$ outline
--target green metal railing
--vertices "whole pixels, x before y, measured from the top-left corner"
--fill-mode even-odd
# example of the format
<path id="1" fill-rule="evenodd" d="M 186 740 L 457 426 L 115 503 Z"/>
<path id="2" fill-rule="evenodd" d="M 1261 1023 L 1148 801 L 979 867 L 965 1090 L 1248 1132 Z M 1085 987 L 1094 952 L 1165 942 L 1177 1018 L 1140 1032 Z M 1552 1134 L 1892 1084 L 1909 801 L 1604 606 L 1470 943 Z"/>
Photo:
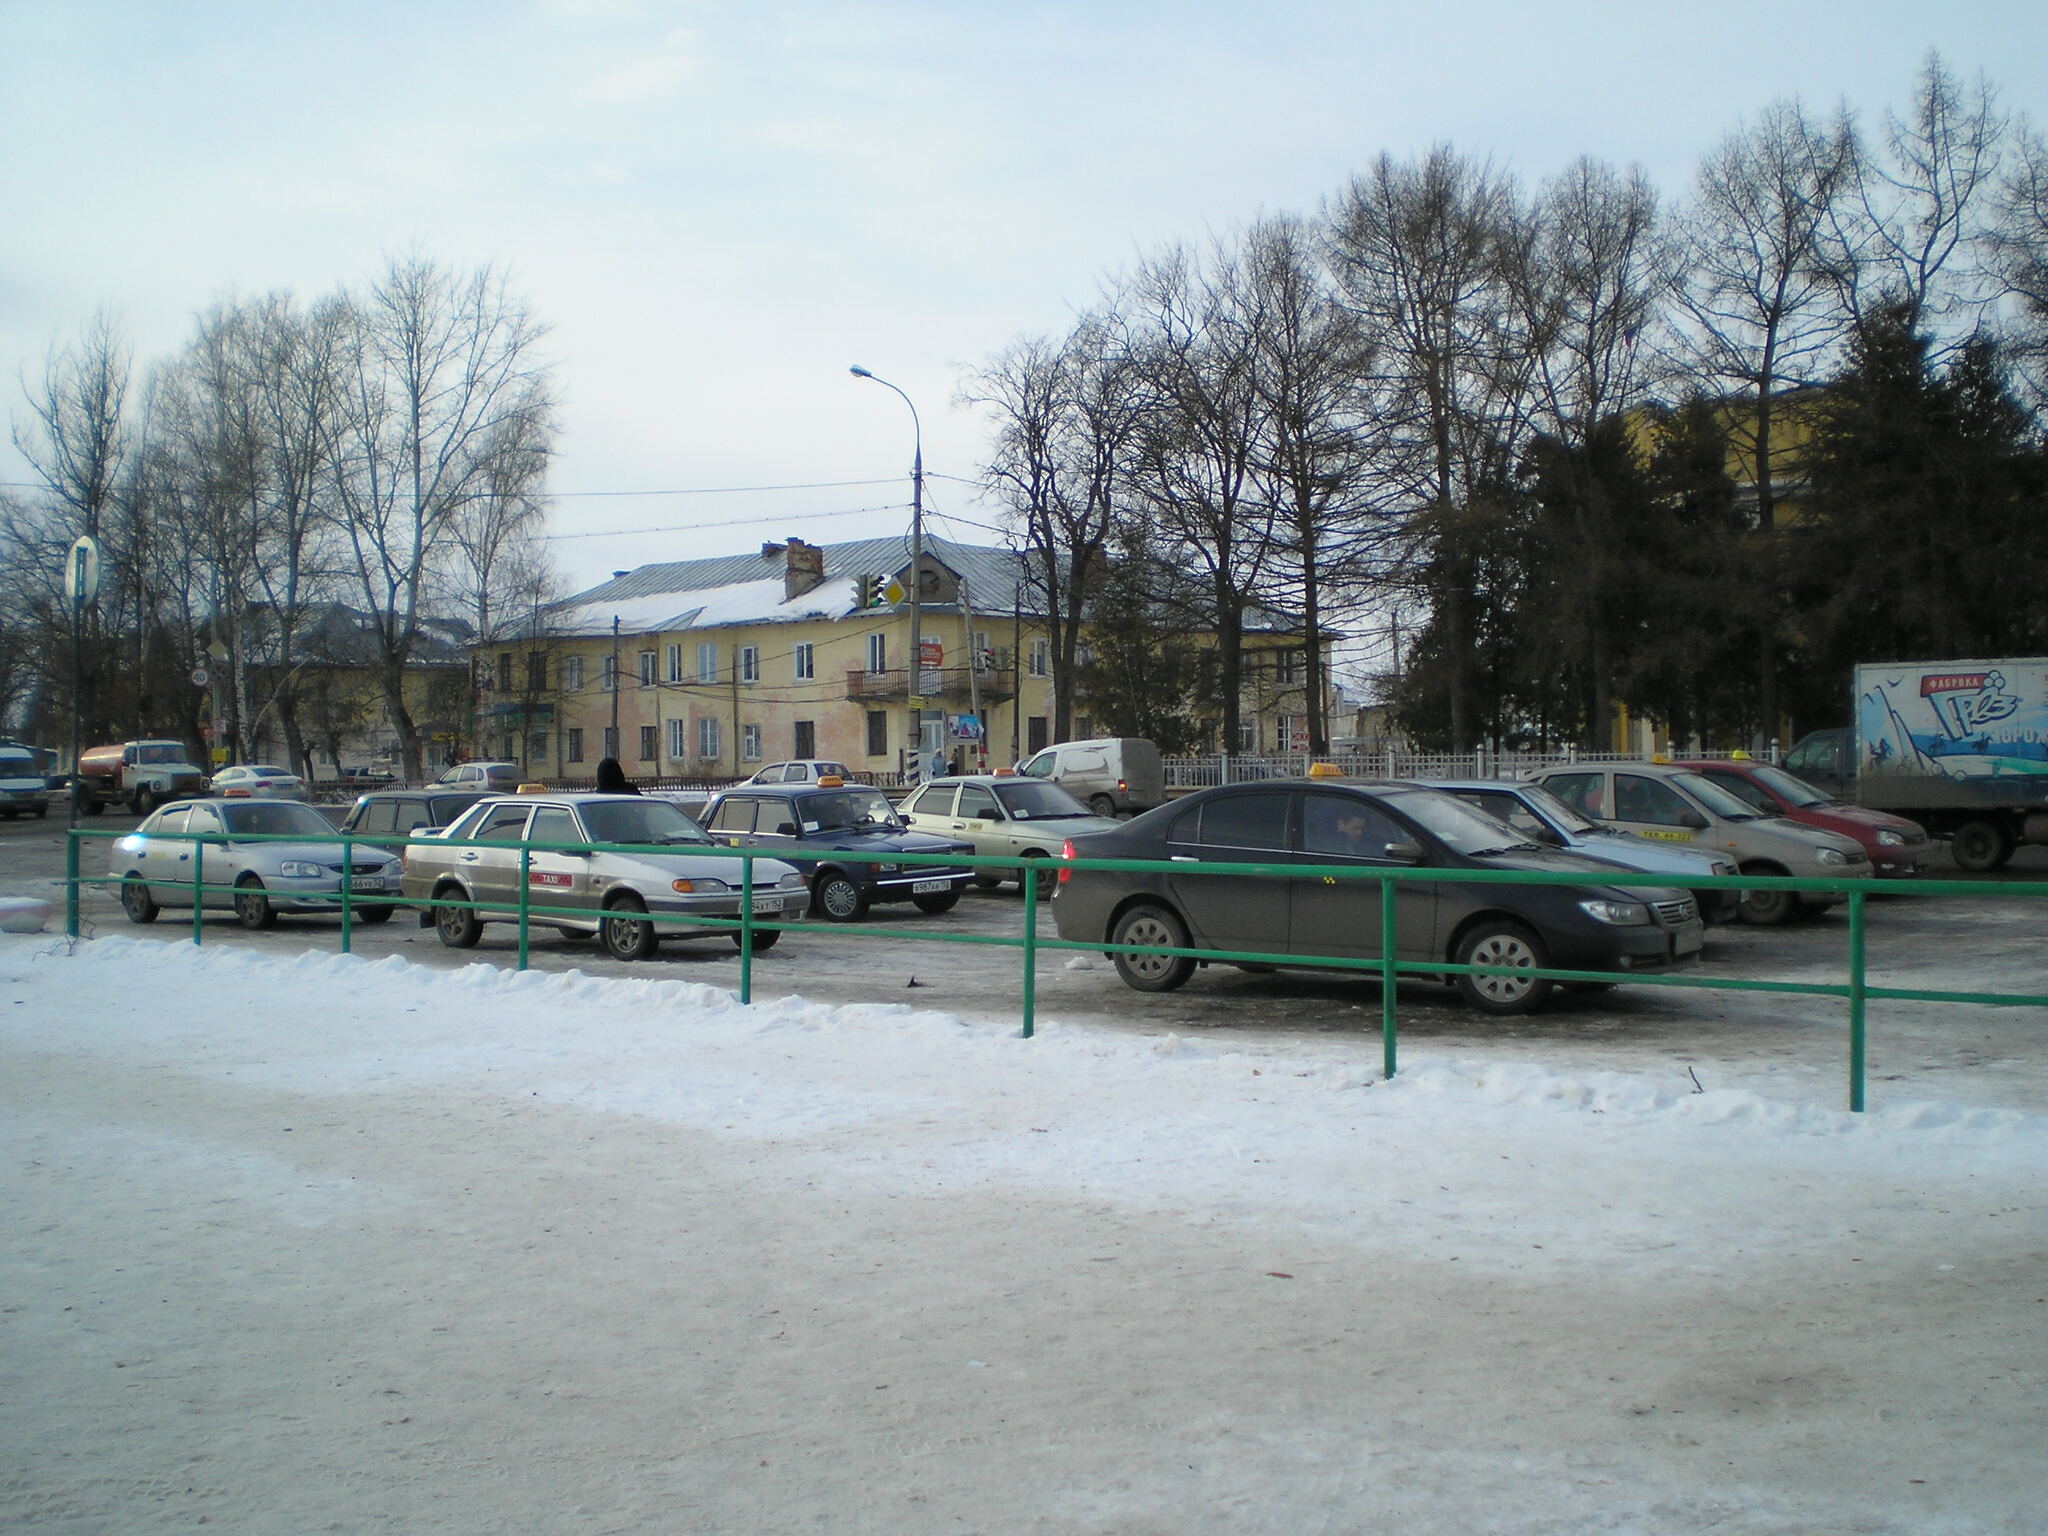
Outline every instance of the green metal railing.
<path id="1" fill-rule="evenodd" d="M 1361 972 L 1380 981 L 1383 1075 L 1394 1077 L 1398 1063 L 1397 983 L 1404 977 L 1442 981 L 1458 975 L 1506 975 L 1566 982 L 1613 983 L 1832 998 L 1846 1002 L 1849 1028 L 1849 1109 L 1865 1109 L 1867 1009 L 1871 1001 L 1908 1001 L 1997 1006 L 2048 1006 L 2048 995 L 1873 986 L 1868 982 L 1865 901 L 1870 892 L 1900 893 L 1903 887 L 1871 880 L 1747 876 L 1687 878 L 1684 889 L 1771 890 L 1830 894 L 1847 900 L 1847 978 L 1841 983 L 1773 981 L 1672 972 L 1615 972 L 1455 963 L 1447 959 L 1399 959 L 1395 940 L 1398 890 L 1403 884 L 1551 885 L 1671 888 L 1671 876 L 1614 870 L 1590 879 L 1583 873 L 1359 867 L 1336 865 L 1095 859 L 1021 861 L 1014 856 L 835 851 L 824 861 L 806 855 L 800 862 L 972 868 L 1011 875 L 1020 870 L 1024 899 L 1021 937 L 872 924 L 840 930 L 850 935 L 1012 948 L 1021 950 L 1021 1034 L 1028 1039 L 1035 1033 L 1037 959 L 1041 950 L 1184 957 L 1196 960 Z M 1072 871 L 1330 880 L 1379 885 L 1379 954 L 1367 957 L 1334 957 L 1046 938 L 1038 935 L 1039 882 Z M 466 909 L 516 921 L 518 969 L 528 969 L 531 928 L 603 921 L 601 909 L 536 904 L 532 898 L 532 855 L 547 852 L 675 855 L 677 848 L 617 844 L 549 844 L 436 838 L 436 846 L 519 850 L 518 895 L 506 903 L 353 892 L 354 848 L 402 849 L 417 839 L 336 834 L 344 868 L 336 898 L 343 953 L 349 953 L 357 914 L 367 908 Z M 703 926 L 737 937 L 741 967 L 738 1000 L 751 1003 L 755 933 L 817 926 L 754 916 L 754 866 L 760 861 L 789 862 L 779 852 L 713 845 L 688 847 L 689 855 L 731 859 L 740 865 L 738 910 L 731 915 L 627 914 L 661 931 Z M 76 828 L 67 837 L 66 932 L 79 935 L 81 887 L 124 884 L 120 875 L 83 876 L 80 850 L 88 839 L 120 839 L 133 833 Z M 2048 882 L 1922 880 L 1905 889 L 1924 896 L 2048 898 Z M 152 837 L 195 844 L 191 876 L 193 944 L 202 944 L 204 900 L 209 894 L 233 899 L 234 887 L 205 881 L 205 843 L 221 839 L 186 833 Z M 236 843 L 323 841 L 302 836 L 238 836 Z"/>

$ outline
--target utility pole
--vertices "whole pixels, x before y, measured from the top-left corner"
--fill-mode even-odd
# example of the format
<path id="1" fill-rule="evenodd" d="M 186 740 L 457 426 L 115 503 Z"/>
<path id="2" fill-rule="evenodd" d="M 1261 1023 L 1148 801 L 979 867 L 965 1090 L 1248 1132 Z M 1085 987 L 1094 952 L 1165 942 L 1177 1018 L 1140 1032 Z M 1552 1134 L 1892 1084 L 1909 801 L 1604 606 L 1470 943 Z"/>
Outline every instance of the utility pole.
<path id="1" fill-rule="evenodd" d="M 906 589 L 910 607 L 909 667 L 906 674 L 909 711 L 908 749 L 911 762 L 918 766 L 908 777 L 922 779 L 923 712 L 926 700 L 921 690 L 922 676 L 922 482 L 921 423 L 914 404 L 903 390 L 858 364 L 848 370 L 856 377 L 878 383 L 898 394 L 912 413 L 914 434 L 913 485 L 910 574 Z"/>
<path id="2" fill-rule="evenodd" d="M 615 614 L 612 620 L 611 678 L 611 720 L 607 752 L 601 755 L 618 758 L 621 750 L 619 735 L 619 698 L 622 682 L 620 671 L 620 651 L 619 646 L 621 622 L 620 617 Z"/>

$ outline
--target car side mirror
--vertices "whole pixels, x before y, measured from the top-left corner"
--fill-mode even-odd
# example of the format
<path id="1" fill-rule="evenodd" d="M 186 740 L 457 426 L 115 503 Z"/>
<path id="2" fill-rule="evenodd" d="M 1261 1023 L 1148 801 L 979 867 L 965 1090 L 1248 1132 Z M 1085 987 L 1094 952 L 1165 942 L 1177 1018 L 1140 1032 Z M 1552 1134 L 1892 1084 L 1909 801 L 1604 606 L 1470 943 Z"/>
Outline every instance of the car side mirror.
<path id="1" fill-rule="evenodd" d="M 1690 830 L 1697 831 L 1706 829 L 1709 825 L 1707 818 L 1702 814 L 1689 808 L 1680 813 L 1678 824 Z"/>
<path id="2" fill-rule="evenodd" d="M 1538 828 L 1534 834 L 1535 840 L 1546 845 L 1560 848 L 1566 846 L 1564 837 L 1557 830 L 1546 825 Z"/>
<path id="3" fill-rule="evenodd" d="M 1392 861 L 1418 866 L 1426 861 L 1426 854 L 1421 845 L 1411 840 L 1401 840 L 1388 843 L 1385 848 L 1386 857 Z"/>

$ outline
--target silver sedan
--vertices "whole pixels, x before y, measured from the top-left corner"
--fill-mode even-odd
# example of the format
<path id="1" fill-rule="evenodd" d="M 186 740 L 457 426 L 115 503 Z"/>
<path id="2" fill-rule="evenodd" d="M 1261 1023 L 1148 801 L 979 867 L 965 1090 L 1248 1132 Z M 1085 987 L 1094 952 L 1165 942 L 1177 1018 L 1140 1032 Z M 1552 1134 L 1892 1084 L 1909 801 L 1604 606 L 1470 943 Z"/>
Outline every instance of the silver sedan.
<path id="1" fill-rule="evenodd" d="M 192 908 L 197 877 L 201 909 L 231 909 L 245 928 L 271 927 L 280 913 L 339 913 L 345 873 L 359 921 L 386 922 L 400 890 L 401 860 L 382 849 L 355 843 L 344 872 L 343 848 L 333 825 L 304 803 L 283 800 L 177 801 L 153 813 L 130 834 L 115 840 L 109 874 L 120 882 L 121 905 L 132 923 L 152 923 L 162 908 Z"/>

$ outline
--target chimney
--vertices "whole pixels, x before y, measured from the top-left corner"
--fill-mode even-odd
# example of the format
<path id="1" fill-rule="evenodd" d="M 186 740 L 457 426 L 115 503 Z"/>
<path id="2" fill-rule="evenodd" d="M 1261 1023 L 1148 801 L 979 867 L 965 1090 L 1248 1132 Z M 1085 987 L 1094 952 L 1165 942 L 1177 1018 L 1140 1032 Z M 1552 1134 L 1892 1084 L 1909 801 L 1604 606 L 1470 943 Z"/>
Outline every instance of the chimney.
<path id="1" fill-rule="evenodd" d="M 821 547 L 810 545 L 798 538 L 793 537 L 788 540 L 786 549 L 785 582 L 785 601 L 789 601 L 808 592 L 820 584 L 824 577 L 824 553 Z"/>

